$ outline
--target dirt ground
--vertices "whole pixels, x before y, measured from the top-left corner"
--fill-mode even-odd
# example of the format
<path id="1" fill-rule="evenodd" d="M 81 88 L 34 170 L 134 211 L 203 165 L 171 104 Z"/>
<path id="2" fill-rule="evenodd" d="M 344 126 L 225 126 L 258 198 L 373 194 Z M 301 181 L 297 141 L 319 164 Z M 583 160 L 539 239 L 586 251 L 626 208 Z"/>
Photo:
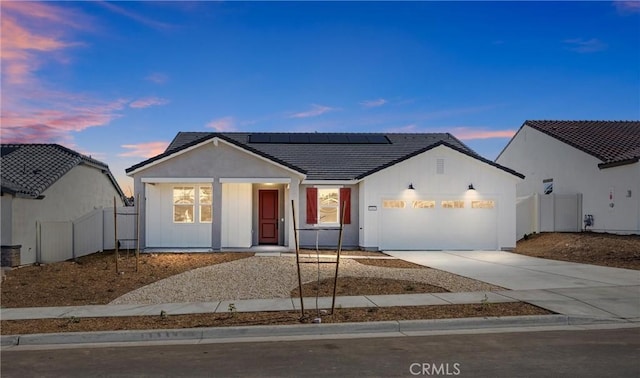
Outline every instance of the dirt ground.
<path id="1" fill-rule="evenodd" d="M 301 313 L 293 311 L 242 313 L 228 312 L 224 313 L 162 316 L 149 316 L 98 318 L 74 318 L 10 321 L 1 321 L 2 335 L 19 334 L 124 330 L 161 329 L 170 329 L 204 327 L 248 326 L 259 325 L 279 325 L 309 323 L 319 315 L 314 309 L 305 313 L 305 317 L 301 319 Z M 548 311 L 525 303 L 505 303 L 469 305 L 448 305 L 405 307 L 336 309 L 333 315 L 328 314 L 319 316 L 322 323 L 359 322 L 393 320 L 439 319 L 467 317 L 492 317 L 518 315 L 539 315 L 552 314 Z"/>
<path id="2" fill-rule="evenodd" d="M 128 292 L 158 280 L 196 268 L 251 257 L 252 253 L 141 254 L 136 274 L 133 255 L 118 261 L 123 274 L 116 274 L 113 252 L 107 251 L 80 258 L 75 261 L 24 267 L 8 271 L 1 290 L 0 304 L 3 308 L 105 304 Z M 317 315 L 310 312 L 303 320 L 298 312 L 286 312 L 236 313 L 232 311 L 222 314 L 97 318 L 81 318 L 10 321 L 1 321 L 1 334 L 20 334 L 40 332 L 64 332 L 127 329 L 173 328 L 270 324 L 294 324 L 307 321 Z M 640 236 L 624 236 L 590 233 L 544 233 L 535 235 L 519 242 L 514 252 L 531 256 L 640 270 Z M 323 322 L 344 322 L 465 317 L 478 316 L 501 316 L 547 314 L 546 310 L 522 303 L 493 304 L 487 303 L 480 305 L 464 305 L 355 309 L 337 309 L 335 314 L 322 316 Z M 446 292 L 442 288 L 415 282 L 359 277 L 339 280 L 338 295 L 396 294 Z M 358 259 L 360 263 L 385 267 L 420 269 L 424 267 L 400 260 Z M 333 289 L 332 279 L 320 284 L 320 296 L 331 296 Z M 317 283 L 310 283 L 303 286 L 305 296 L 315 296 Z M 381 253 L 348 251 L 342 254 L 370 256 L 381 256 Z M 294 289 L 291 295 L 297 297 L 298 289 Z M 322 251 L 326 255 L 332 251 Z"/>
<path id="3" fill-rule="evenodd" d="M 531 235 L 525 240 L 520 240 L 514 252 L 528 256 L 605 266 L 640 270 L 640 235 L 618 235 L 588 232 L 580 233 L 544 233 Z"/>

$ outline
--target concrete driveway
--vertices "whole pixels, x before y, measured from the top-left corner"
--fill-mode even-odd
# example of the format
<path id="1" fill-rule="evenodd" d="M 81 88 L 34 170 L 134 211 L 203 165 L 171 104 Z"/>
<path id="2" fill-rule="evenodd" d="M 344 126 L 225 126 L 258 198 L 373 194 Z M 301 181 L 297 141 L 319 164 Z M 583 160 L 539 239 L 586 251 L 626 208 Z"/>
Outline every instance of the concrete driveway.
<path id="1" fill-rule="evenodd" d="M 640 321 L 640 271 L 558 261 L 530 257 L 502 251 L 384 251 L 389 255 L 411 262 L 497 285 L 511 290 L 496 292 L 501 295 L 520 300 L 566 315 L 581 315 L 608 318 L 617 318 Z"/>

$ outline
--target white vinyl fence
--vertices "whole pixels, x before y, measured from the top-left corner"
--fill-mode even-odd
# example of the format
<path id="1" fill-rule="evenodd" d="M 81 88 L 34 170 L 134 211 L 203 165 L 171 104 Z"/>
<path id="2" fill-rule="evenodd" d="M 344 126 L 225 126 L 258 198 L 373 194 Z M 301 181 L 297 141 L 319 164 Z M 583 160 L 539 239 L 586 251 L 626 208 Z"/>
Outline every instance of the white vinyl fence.
<path id="1" fill-rule="evenodd" d="M 73 221 L 61 222 L 37 222 L 37 261 L 43 263 L 49 263 L 67 260 L 106 250 L 115 249 L 114 226 L 114 211 L 112 207 L 105 209 L 97 209 Z M 118 230 L 117 234 L 121 249 L 136 249 L 136 207 L 121 207 L 116 209 Z"/>
<path id="2" fill-rule="evenodd" d="M 517 198 L 516 211 L 517 218 L 516 223 L 517 240 L 523 238 L 525 234 L 544 232 L 577 232 L 582 230 L 582 194 L 557 194 L 541 195 L 536 193 L 525 197 L 521 197 Z"/>

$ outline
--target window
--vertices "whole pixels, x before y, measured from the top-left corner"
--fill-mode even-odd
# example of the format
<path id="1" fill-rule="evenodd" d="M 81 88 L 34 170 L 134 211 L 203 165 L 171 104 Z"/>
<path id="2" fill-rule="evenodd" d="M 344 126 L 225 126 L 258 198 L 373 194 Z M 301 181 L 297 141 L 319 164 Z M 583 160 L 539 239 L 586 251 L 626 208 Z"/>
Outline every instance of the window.
<path id="1" fill-rule="evenodd" d="M 194 221 L 195 194 L 194 187 L 173 187 L 173 219 L 175 223 L 193 223 Z"/>
<path id="2" fill-rule="evenodd" d="M 471 208 L 478 209 L 493 209 L 495 206 L 495 201 L 491 200 L 473 200 L 471 203 Z"/>
<path id="3" fill-rule="evenodd" d="M 173 219 L 174 223 L 195 223 L 197 218 L 199 223 L 212 223 L 212 186 L 207 185 L 201 186 L 177 186 L 173 188 Z"/>
<path id="4" fill-rule="evenodd" d="M 406 206 L 406 201 L 402 200 L 383 200 L 383 208 L 392 209 L 398 209 L 405 208 Z"/>
<path id="5" fill-rule="evenodd" d="M 351 188 L 319 187 L 308 187 L 306 190 L 306 224 L 314 224 L 335 225 L 341 222 L 341 216 L 345 216 L 341 223 L 346 224 L 351 224 Z"/>
<path id="6" fill-rule="evenodd" d="M 415 200 L 414 202 L 413 200 L 412 207 L 415 208 L 435 208 L 435 201 L 431 200 Z"/>
<path id="7" fill-rule="evenodd" d="M 443 200 L 441 203 L 442 208 L 464 208 L 464 201 L 460 200 Z"/>
<path id="8" fill-rule="evenodd" d="M 199 189 L 199 218 L 201 223 L 212 223 L 212 186 L 201 186 Z"/>
<path id="9" fill-rule="evenodd" d="M 328 189 L 318 189 L 318 216 L 319 214 L 318 223 L 321 224 L 335 224 L 339 223 L 339 192 L 338 188 L 332 188 Z"/>

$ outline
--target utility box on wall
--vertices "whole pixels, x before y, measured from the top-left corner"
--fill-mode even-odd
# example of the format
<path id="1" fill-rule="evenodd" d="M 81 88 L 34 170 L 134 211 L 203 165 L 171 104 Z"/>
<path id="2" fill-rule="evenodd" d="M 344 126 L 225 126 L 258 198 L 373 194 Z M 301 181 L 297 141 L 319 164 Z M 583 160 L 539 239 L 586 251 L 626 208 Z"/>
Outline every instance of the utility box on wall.
<path id="1" fill-rule="evenodd" d="M 0 265 L 3 267 L 12 267 L 19 266 L 20 264 L 21 245 L 16 245 L 6 246 L 2 245 L 1 248 L 1 254 L 0 258 L 1 262 Z"/>

